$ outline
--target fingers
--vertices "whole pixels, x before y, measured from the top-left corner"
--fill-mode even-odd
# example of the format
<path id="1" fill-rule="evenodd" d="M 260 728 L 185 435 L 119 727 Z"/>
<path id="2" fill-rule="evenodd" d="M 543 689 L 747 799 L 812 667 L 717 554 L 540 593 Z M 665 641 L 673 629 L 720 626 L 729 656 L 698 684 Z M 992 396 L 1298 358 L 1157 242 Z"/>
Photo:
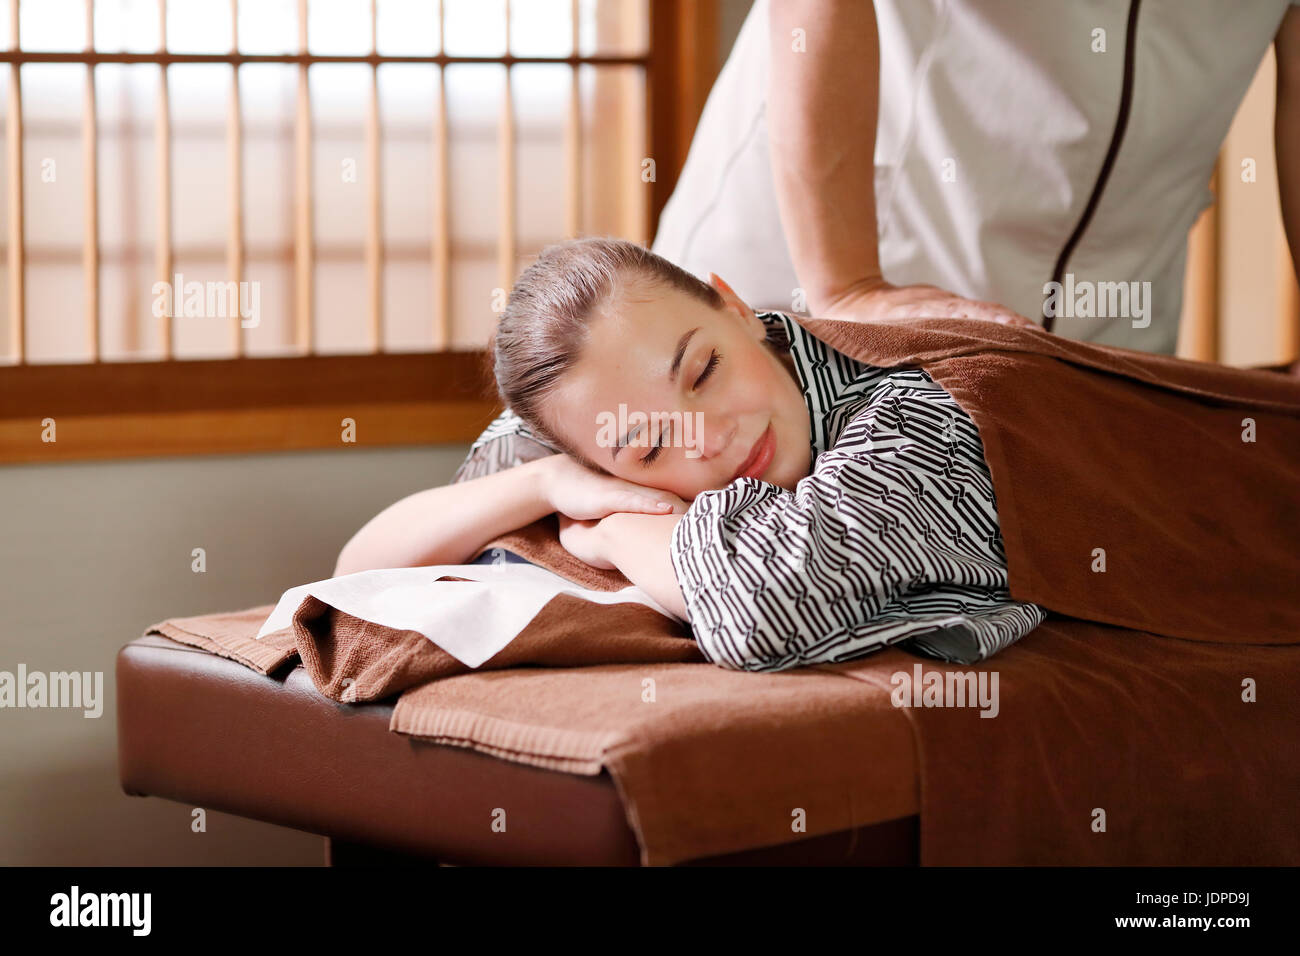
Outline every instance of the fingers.
<path id="1" fill-rule="evenodd" d="M 689 504 L 670 492 L 664 492 L 662 497 L 654 497 L 639 493 L 632 493 L 620 496 L 612 505 L 606 513 L 625 512 L 645 513 L 665 515 L 672 514 L 684 514 L 689 507 Z"/>
<path id="2" fill-rule="evenodd" d="M 847 303 L 841 308 L 846 314 L 828 316 L 865 322 L 880 319 L 945 318 L 975 318 L 1018 327 L 1038 327 L 1038 323 L 996 302 L 969 299 L 942 288 L 928 284 L 917 284 L 905 286 L 886 286 L 864 294 L 860 298 Z"/>
<path id="3" fill-rule="evenodd" d="M 980 319 L 1018 327 L 1028 327 L 1038 325 L 1034 321 L 1013 311 L 998 303 L 967 299 L 950 293 L 944 293 L 914 304 L 908 310 L 912 315 L 920 317 L 931 316 Z"/>
<path id="4" fill-rule="evenodd" d="M 684 512 L 684 503 L 681 498 L 671 492 L 625 480 L 617 479 L 622 485 L 620 492 L 616 497 L 616 506 L 611 510 L 620 510 L 659 514 L 673 514 L 680 506 Z"/>
<path id="5" fill-rule="evenodd" d="M 689 507 L 689 503 L 683 501 L 670 493 L 665 493 L 665 497 L 661 499 L 651 498 L 640 495 L 634 495 L 629 498 L 623 498 L 613 504 L 607 513 L 626 512 L 648 513 L 665 515 L 670 514 L 683 514 Z"/>
<path id="6" fill-rule="evenodd" d="M 979 303 L 977 310 L 972 313 L 972 317 L 980 318 L 1016 327 L 1029 327 L 1038 325 L 1028 318 L 994 303 Z"/>

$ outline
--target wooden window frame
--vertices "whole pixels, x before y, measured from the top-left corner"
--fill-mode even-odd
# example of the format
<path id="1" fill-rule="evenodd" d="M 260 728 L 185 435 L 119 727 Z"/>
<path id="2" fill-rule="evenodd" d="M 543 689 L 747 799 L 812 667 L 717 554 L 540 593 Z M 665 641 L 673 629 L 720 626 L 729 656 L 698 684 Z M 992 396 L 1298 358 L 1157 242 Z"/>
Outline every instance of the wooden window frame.
<path id="1" fill-rule="evenodd" d="M 235 358 L 18 364 L 0 368 L 0 462 L 18 463 L 259 452 L 339 447 L 459 443 L 472 441 L 501 409 L 483 350 L 381 353 L 379 295 L 382 255 L 375 184 L 364 237 L 373 354 L 310 355 L 312 251 L 311 198 L 300 191 L 294 223 L 295 331 L 302 355 L 264 358 L 243 356 L 237 316 L 232 328 Z M 412 62 L 444 65 L 460 62 L 528 63 L 583 63 L 640 65 L 646 76 L 646 143 L 656 167 L 656 179 L 646 185 L 646 221 L 652 237 L 686 156 L 693 132 L 717 71 L 717 0 L 649 0 L 649 51 L 637 57 L 400 57 L 308 55 L 301 27 L 298 54 L 248 55 L 193 55 L 166 52 L 165 2 L 159 0 L 163 47 L 157 54 L 112 54 L 93 50 L 93 4 L 87 3 L 87 49 L 82 53 L 38 53 L 19 50 L 18 0 L 11 2 L 11 48 L 0 55 L 10 74 L 8 127 L 10 223 L 8 241 L 12 356 L 24 355 L 25 299 L 20 66 L 25 63 L 66 62 L 87 65 L 87 111 L 84 130 L 87 201 L 83 262 L 87 277 L 87 334 L 94 357 L 99 355 L 97 168 L 93 72 L 96 63 L 161 64 L 157 145 L 160 170 L 170 167 L 170 137 L 166 106 L 166 67 L 173 63 L 283 63 L 299 65 L 295 185 L 310 184 L 310 113 L 306 81 L 308 65 L 319 62 Z M 504 176 L 499 267 L 508 288 L 514 277 L 512 122 L 507 92 L 501 129 L 510 186 Z M 431 247 L 436 296 L 440 302 L 441 341 L 447 341 L 450 244 L 444 202 Z M 157 274 L 171 279 L 170 176 L 160 175 Z M 228 120 L 232 199 L 242 183 L 237 70 L 232 69 L 232 103 Z M 242 279 L 245 255 L 241 202 L 232 202 L 226 278 Z M 439 112 L 438 145 L 445 170 L 446 106 Z M 371 159 L 378 147 L 378 125 L 373 116 L 366 129 Z M 171 319 L 163 318 L 164 355 L 171 355 Z M 232 17 L 237 30 L 237 0 L 232 0 Z"/>

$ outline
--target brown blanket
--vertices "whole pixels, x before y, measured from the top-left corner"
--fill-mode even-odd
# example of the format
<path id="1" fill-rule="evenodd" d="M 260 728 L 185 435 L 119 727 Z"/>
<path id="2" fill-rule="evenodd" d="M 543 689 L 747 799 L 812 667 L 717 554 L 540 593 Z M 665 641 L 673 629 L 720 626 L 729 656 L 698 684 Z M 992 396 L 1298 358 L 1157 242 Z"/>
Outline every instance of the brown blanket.
<path id="1" fill-rule="evenodd" d="M 893 674 L 954 670 L 892 648 L 857 661 L 774 674 L 735 673 L 704 663 L 673 621 L 637 605 L 548 607 L 497 657 L 473 673 L 416 635 L 376 628 L 308 600 L 258 664 L 246 644 L 271 607 L 249 609 L 250 630 L 171 621 L 152 629 L 221 652 L 261 669 L 292 643 L 319 689 L 338 700 L 368 700 L 400 692 L 391 728 L 573 773 L 612 772 L 648 863 L 664 863 L 791 840 L 791 815 L 804 810 L 809 836 L 921 811 L 922 863 L 1300 864 L 1300 832 L 1290 795 L 1300 789 L 1300 705 L 1291 691 L 1300 676 L 1300 607 L 1292 592 L 1300 577 L 1300 383 L 1280 377 L 1072 342 L 1041 332 L 965 320 L 932 320 L 871 326 L 803 319 L 812 333 L 863 362 L 924 367 L 972 415 L 986 444 L 1005 542 L 1013 596 L 1108 626 L 1056 617 L 973 671 L 999 675 L 1000 706 L 995 720 L 965 708 L 895 708 L 889 701 Z M 562 550 L 550 517 L 490 542 L 590 588 L 613 590 L 629 583 L 618 573 L 591 568 Z M 1246 418 L 1253 419 L 1254 442 L 1241 441 Z M 644 700 L 645 678 L 653 678 L 654 702 Z"/>
<path id="2" fill-rule="evenodd" d="M 803 322 L 811 333 L 854 358 L 878 366 L 919 365 L 951 393 L 978 425 L 992 475 L 1013 596 L 1064 614 L 1192 640 L 1255 644 L 1300 642 L 1300 601 L 1293 596 L 1300 574 L 1300 379 L 1076 342 L 1044 332 L 987 322 L 937 319 L 870 326 L 824 319 Z"/>

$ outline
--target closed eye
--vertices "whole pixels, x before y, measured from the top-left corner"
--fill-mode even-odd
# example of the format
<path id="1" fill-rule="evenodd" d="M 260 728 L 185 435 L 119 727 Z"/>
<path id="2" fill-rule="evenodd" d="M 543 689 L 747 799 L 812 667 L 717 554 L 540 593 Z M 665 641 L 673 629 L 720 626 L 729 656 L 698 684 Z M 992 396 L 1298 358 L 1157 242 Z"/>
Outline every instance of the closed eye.
<path id="1" fill-rule="evenodd" d="M 713 373 L 720 362 L 722 357 L 721 353 L 713 350 L 710 358 L 699 378 L 696 381 L 694 387 L 697 388 Z"/>
<path id="2" fill-rule="evenodd" d="M 714 372 L 720 363 L 723 355 L 714 349 L 704 369 L 694 384 L 693 388 L 699 388 Z M 648 454 L 639 460 L 642 465 L 649 466 L 658 458 L 662 450 L 662 444 L 656 444 Z M 662 432 L 659 440 L 662 441 Z"/>

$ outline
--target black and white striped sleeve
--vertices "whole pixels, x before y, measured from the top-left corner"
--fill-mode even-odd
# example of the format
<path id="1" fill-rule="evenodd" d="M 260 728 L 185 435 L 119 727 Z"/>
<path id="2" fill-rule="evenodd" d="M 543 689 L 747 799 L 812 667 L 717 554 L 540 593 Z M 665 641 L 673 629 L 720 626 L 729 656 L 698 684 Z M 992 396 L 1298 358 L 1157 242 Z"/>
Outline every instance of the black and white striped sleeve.
<path id="1" fill-rule="evenodd" d="M 458 468 L 450 483 L 456 483 L 487 475 L 557 453 L 557 449 L 533 433 L 524 422 L 508 407 L 495 418 L 472 444 L 466 458 Z"/>
<path id="2" fill-rule="evenodd" d="M 832 448 L 817 458 L 812 473 L 791 490 L 746 477 L 698 496 L 673 531 L 670 552 L 696 641 L 707 659 L 734 670 L 773 670 L 851 659 L 902 642 L 919 653 L 962 664 L 982 660 L 1025 635 L 1046 617 L 1041 607 L 1011 600 L 991 481 L 975 426 L 948 394 L 920 370 L 890 374 L 856 407 Z"/>

